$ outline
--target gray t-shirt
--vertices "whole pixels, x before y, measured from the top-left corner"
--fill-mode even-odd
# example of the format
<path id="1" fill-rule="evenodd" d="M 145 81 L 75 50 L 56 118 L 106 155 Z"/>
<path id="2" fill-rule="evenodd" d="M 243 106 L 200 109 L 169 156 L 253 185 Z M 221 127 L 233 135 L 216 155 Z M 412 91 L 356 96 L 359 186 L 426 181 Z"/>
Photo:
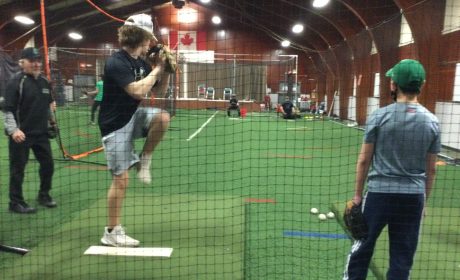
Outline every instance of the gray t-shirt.
<path id="1" fill-rule="evenodd" d="M 370 117 L 366 125 L 366 130 L 364 138 L 364 143 L 374 143 L 374 155 L 372 161 L 372 166 L 368 176 L 368 192 L 402 193 L 421 194 L 425 193 L 426 173 L 426 159 L 428 153 L 436 154 L 440 152 L 440 131 L 438 121 L 436 117 L 420 104 L 406 103 L 395 103 L 388 106 L 376 110 Z"/>

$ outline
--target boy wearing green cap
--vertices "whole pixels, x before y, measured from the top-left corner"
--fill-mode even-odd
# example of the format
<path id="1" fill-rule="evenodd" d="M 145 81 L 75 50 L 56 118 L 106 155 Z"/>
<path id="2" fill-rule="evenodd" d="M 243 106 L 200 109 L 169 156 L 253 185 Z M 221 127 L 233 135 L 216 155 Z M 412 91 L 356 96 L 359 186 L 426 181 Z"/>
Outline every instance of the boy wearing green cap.
<path id="1" fill-rule="evenodd" d="M 362 209 L 368 228 L 368 235 L 360 240 L 355 240 L 348 257 L 343 279 L 366 279 L 368 269 L 377 239 L 384 227 L 388 226 L 390 253 L 389 268 L 386 275 L 388 280 L 408 280 L 417 246 L 420 226 L 424 206 L 430 194 L 434 181 L 437 155 L 440 151 L 440 132 L 437 118 L 418 102 L 418 96 L 425 81 L 425 71 L 422 65 L 416 60 L 406 59 L 401 61 L 385 74 L 391 78 L 391 92 L 396 102 L 388 106 L 376 110 L 368 119 L 363 143 L 356 167 L 356 181 L 353 202 L 358 205 L 362 204 Z M 363 198 L 363 189 L 367 178 L 367 192 Z"/>

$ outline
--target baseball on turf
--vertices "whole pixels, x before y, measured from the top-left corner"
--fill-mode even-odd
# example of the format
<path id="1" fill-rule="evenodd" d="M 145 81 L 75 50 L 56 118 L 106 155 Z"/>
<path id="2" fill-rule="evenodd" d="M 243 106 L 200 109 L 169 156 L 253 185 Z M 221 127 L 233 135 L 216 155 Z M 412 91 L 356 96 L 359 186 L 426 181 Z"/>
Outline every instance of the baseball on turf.
<path id="1" fill-rule="evenodd" d="M 335 214 L 332 212 L 328 212 L 326 216 L 329 218 L 331 218 L 331 219 L 335 217 Z"/>
<path id="2" fill-rule="evenodd" d="M 318 216 L 319 220 L 323 221 L 327 219 L 326 215 L 324 214 L 319 214 Z"/>
<path id="3" fill-rule="evenodd" d="M 316 208 L 311 208 L 310 212 L 313 214 L 316 214 L 320 211 Z"/>

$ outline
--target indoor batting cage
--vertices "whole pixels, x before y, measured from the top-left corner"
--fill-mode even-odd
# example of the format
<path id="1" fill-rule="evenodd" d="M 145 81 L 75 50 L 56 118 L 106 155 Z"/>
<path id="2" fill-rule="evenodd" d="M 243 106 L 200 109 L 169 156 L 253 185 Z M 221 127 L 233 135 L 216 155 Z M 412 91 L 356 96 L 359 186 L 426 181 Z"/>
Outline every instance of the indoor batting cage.
<path id="1" fill-rule="evenodd" d="M 0 2 L 0 102 L 4 135 L 0 140 L 0 279 L 249 279 L 460 279 L 460 0 L 284 0 L 280 1 L 212 0 L 8 0 Z"/>

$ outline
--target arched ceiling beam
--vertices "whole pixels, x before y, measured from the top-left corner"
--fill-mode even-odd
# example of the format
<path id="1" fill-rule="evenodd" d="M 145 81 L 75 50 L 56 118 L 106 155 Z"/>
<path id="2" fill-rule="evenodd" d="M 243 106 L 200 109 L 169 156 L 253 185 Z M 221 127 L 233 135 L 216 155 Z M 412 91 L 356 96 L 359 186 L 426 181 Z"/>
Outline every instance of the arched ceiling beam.
<path id="1" fill-rule="evenodd" d="M 373 27 L 376 26 L 393 15 L 399 12 L 399 8 L 395 5 L 394 0 L 370 0 L 366 1 L 356 0 L 337 0 L 354 14 L 368 31 L 369 35 L 376 46 L 377 50 L 379 50 L 379 45 L 376 43 L 373 31 Z"/>
<path id="2" fill-rule="evenodd" d="M 275 40 L 280 41 L 288 37 L 284 35 L 281 35 L 279 31 L 271 29 L 266 27 L 262 24 L 255 18 L 246 12 L 244 8 L 238 0 L 233 2 L 234 5 L 230 5 L 225 1 L 212 1 L 213 5 L 232 11 L 235 14 L 229 17 L 231 19 L 238 23 L 246 25 L 264 32 Z M 314 33 L 318 36 L 309 41 L 314 42 L 309 44 L 316 46 L 313 49 L 300 43 L 294 45 L 298 45 L 297 49 L 304 51 L 317 52 L 325 49 L 330 45 L 330 41 L 324 36 L 321 33 L 307 25 L 305 26 Z M 274 18 L 280 18 L 287 22 L 293 19 L 281 14 L 277 11 L 264 9 L 259 5 L 255 5 L 251 3 L 244 2 L 252 8 L 255 8 L 269 16 L 271 16 Z M 318 38 L 322 43 L 314 43 L 318 42 Z M 229 16 L 227 12 L 227 17 Z"/>
<path id="3" fill-rule="evenodd" d="M 331 44 L 330 39 L 326 38 L 321 32 L 319 32 L 309 24 L 305 24 L 304 26 L 309 30 L 310 30 L 316 34 L 321 39 L 324 44 L 319 47 L 315 48 L 316 51 L 321 51 L 321 49 L 327 49 Z M 285 16 L 281 14 L 276 11 L 263 10 L 261 9 L 262 12 L 269 13 L 274 17 L 278 17 L 283 19 L 284 20 L 288 21 L 292 21 L 292 18 Z M 249 3 L 249 5 L 253 8 L 259 8 L 261 7 L 253 4 L 254 3 Z M 311 42 L 315 42 L 316 38 L 312 38 Z M 300 43 L 301 46 L 305 43 Z"/>
<path id="4" fill-rule="evenodd" d="M 320 13 L 317 12 L 317 11 L 308 8 L 304 5 L 299 4 L 298 1 L 294 2 L 292 2 L 288 0 L 281 0 L 281 2 L 285 3 L 302 10 L 307 11 L 322 19 L 323 20 L 325 20 L 330 25 L 339 33 L 343 40 L 344 39 L 346 38 L 346 34 L 343 32 L 341 28 L 337 26 L 334 22 Z"/>

